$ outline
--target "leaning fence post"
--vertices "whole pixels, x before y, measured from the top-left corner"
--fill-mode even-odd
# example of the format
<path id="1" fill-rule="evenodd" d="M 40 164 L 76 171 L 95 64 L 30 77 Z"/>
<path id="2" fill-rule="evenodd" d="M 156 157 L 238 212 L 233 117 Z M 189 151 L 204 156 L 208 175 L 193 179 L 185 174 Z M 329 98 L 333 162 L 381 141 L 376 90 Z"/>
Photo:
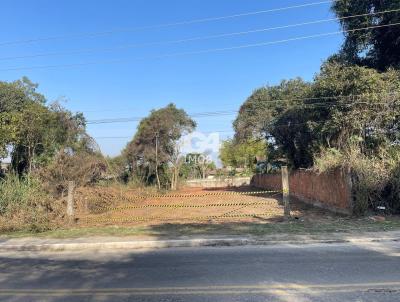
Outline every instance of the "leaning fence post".
<path id="1" fill-rule="evenodd" d="M 74 193 L 75 185 L 74 181 L 68 181 L 68 188 L 67 207 L 67 212 L 68 220 L 70 224 L 74 223 Z"/>
<path id="2" fill-rule="evenodd" d="M 289 218 L 290 216 L 290 200 L 289 181 L 289 177 L 288 168 L 287 166 L 283 166 L 281 167 L 282 177 L 282 184 L 283 198 L 284 210 L 284 214 L 285 218 Z"/>

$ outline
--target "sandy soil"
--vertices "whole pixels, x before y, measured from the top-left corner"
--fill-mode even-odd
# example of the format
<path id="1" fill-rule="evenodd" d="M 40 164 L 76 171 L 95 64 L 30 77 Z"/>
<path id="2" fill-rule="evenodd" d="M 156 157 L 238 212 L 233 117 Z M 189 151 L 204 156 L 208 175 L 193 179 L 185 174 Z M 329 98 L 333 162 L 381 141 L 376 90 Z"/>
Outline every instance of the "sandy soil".
<path id="1" fill-rule="evenodd" d="M 248 222 L 271 223 L 283 220 L 283 207 L 281 203 L 281 193 L 274 193 L 252 194 L 252 192 L 257 192 L 261 190 L 249 187 L 208 189 L 202 188 L 185 188 L 178 191 L 161 194 L 154 192 L 108 187 L 97 187 L 91 188 L 79 189 L 76 194 L 77 206 L 77 218 L 78 224 L 83 226 L 106 225 L 140 225 L 170 223 L 211 223 Z M 291 215 L 303 219 L 320 216 L 319 210 L 310 207 L 298 202 L 292 202 L 291 207 Z"/>

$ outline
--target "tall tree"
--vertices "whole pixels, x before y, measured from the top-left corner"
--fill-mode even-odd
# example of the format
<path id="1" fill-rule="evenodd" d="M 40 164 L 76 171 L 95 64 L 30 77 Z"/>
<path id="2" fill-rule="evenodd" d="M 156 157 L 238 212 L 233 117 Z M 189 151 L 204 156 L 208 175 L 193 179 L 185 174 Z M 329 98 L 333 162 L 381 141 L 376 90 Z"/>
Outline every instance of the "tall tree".
<path id="1" fill-rule="evenodd" d="M 348 63 L 366 66 L 386 71 L 389 67 L 400 68 L 400 25 L 394 25 L 400 22 L 400 12 L 395 10 L 400 8 L 400 0 L 337 0 L 333 1 L 332 10 L 340 19 L 340 23 L 345 32 L 345 42 L 339 55 L 333 57 Z M 353 18 L 345 18 L 354 15 L 365 15 L 365 16 Z M 361 28 L 375 27 L 370 29 L 357 30 Z M 378 12 L 390 11 L 386 13 L 380 13 Z M 394 26 L 385 26 L 392 24 Z"/>
<path id="2" fill-rule="evenodd" d="M 169 187 L 175 188 L 177 177 L 179 171 L 178 167 L 181 163 L 179 156 L 179 141 L 182 136 L 195 128 L 196 124 L 187 114 L 184 110 L 176 108 L 175 104 L 170 104 L 164 108 L 152 111 L 149 116 L 143 119 L 140 123 L 133 139 L 127 146 L 125 150 L 125 154 L 134 173 L 143 176 L 146 182 L 151 182 L 153 178 L 157 178 L 159 171 L 163 172 L 164 176 L 169 174 Z M 168 186 L 164 180 L 160 180 L 160 185 Z"/>
<path id="3" fill-rule="evenodd" d="M 38 165 L 44 165 L 50 162 L 58 152 L 68 149 L 72 152 L 83 151 L 83 150 L 90 151 L 92 141 L 86 132 L 86 126 L 84 117 L 81 113 L 74 114 L 66 110 L 57 103 L 46 106 L 46 98 L 41 94 L 37 92 L 38 85 L 31 82 L 28 78 L 25 77 L 20 80 L 9 83 L 5 82 L 0 82 L 0 158 L 6 157 L 11 149 L 13 168 L 19 172 L 31 171 Z"/>
<path id="4" fill-rule="evenodd" d="M 310 89 L 310 84 L 299 78 L 289 80 L 283 80 L 280 84 L 273 86 L 268 86 L 257 89 L 252 94 L 244 103 L 240 108 L 239 113 L 233 124 L 235 131 L 235 139 L 238 141 L 244 141 L 255 138 L 264 138 L 266 134 L 265 132 L 266 128 L 265 126 L 273 122 L 277 116 L 295 104 L 299 102 L 299 98 L 306 96 Z"/>
<path id="5" fill-rule="evenodd" d="M 263 133 L 267 139 L 269 149 L 268 156 L 271 161 L 284 157 L 296 168 L 312 166 L 315 156 L 324 148 L 334 148 L 341 151 L 345 150 L 357 143 L 362 153 L 370 154 L 394 144 L 399 140 L 400 126 L 400 72 L 393 70 L 381 73 L 374 69 L 358 66 L 349 66 L 333 62 L 324 63 L 320 72 L 306 89 L 298 92 L 304 96 L 296 100 L 287 97 L 288 104 L 280 110 L 265 108 L 265 115 L 259 115 L 259 132 Z M 240 112 L 237 119 L 243 123 L 241 128 L 237 128 L 236 134 L 247 127 L 254 130 L 251 118 L 246 126 L 246 117 Z M 258 106 L 259 101 L 255 102 L 254 107 Z M 227 156 L 233 156 L 229 152 Z"/>
<path id="6" fill-rule="evenodd" d="M 36 91 L 38 85 L 31 82 L 28 78 L 24 77 L 22 79 L 12 82 L 0 82 L 0 113 L 7 112 L 8 113 L 21 110 L 26 104 L 32 102 L 42 104 L 46 103 L 45 97 Z"/>

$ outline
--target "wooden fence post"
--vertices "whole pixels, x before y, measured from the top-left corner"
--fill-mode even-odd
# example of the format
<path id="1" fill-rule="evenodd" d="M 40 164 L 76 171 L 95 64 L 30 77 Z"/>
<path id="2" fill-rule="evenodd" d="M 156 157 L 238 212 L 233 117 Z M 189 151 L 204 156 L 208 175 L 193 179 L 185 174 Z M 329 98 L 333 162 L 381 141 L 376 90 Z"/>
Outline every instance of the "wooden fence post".
<path id="1" fill-rule="evenodd" d="M 67 207 L 67 214 L 69 223 L 72 224 L 75 222 L 74 215 L 74 193 L 75 185 L 74 181 L 68 181 L 68 188 Z"/>
<path id="2" fill-rule="evenodd" d="M 284 214 L 285 218 L 289 218 L 290 216 L 290 200 L 289 181 L 289 177 L 288 168 L 287 166 L 283 166 L 281 167 L 282 177 L 282 184 L 283 198 L 284 210 Z"/>

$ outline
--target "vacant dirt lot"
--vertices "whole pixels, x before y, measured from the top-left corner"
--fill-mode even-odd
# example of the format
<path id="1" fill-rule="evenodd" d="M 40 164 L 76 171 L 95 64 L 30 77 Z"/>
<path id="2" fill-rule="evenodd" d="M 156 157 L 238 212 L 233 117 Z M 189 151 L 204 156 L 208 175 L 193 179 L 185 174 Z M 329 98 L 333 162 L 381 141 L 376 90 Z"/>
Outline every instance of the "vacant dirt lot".
<path id="1" fill-rule="evenodd" d="M 77 195 L 77 221 L 81 226 L 96 225 L 124 225 L 176 223 L 213 223 L 248 222 L 269 223 L 283 220 L 283 209 L 280 192 L 265 192 L 249 187 L 217 189 L 193 188 L 188 188 L 164 194 L 150 193 L 137 190 L 130 190 L 106 187 L 79 189 Z M 318 217 L 321 211 L 297 202 L 291 204 L 292 216 L 299 217 Z"/>

